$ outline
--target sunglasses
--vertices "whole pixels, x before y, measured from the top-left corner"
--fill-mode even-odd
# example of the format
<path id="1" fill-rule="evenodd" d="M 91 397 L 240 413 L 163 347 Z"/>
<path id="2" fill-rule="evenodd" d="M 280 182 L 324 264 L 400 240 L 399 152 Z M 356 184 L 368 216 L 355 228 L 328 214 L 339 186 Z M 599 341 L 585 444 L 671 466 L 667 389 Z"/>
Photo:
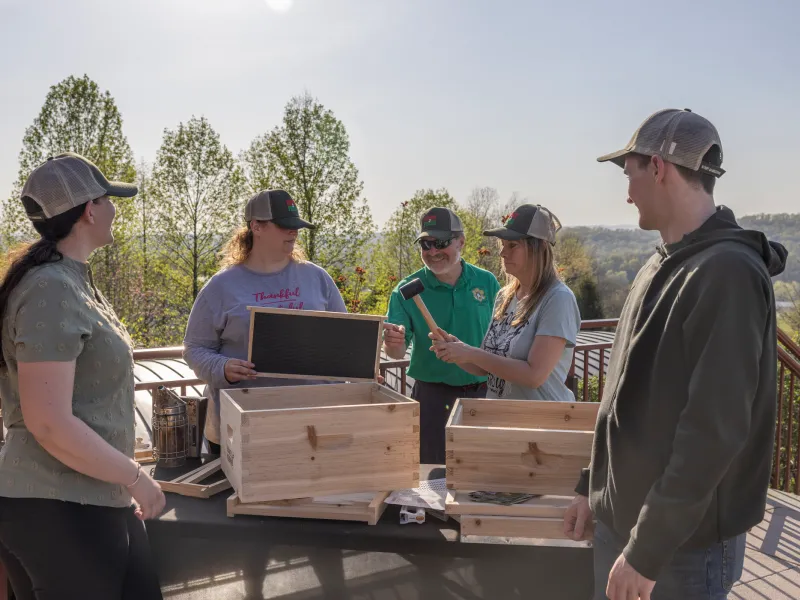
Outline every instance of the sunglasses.
<path id="1" fill-rule="evenodd" d="M 422 250 L 426 251 L 430 250 L 434 248 L 438 250 L 442 250 L 448 247 L 452 242 L 454 238 L 452 238 L 445 240 L 419 240 L 419 244 Z"/>

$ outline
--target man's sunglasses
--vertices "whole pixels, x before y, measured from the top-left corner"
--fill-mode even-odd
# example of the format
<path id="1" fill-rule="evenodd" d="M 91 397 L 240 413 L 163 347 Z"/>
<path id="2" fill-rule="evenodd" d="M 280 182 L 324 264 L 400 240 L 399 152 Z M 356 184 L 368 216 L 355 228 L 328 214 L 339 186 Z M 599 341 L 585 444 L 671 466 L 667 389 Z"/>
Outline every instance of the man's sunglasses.
<path id="1" fill-rule="evenodd" d="M 448 247 L 452 242 L 454 238 L 451 238 L 446 240 L 424 240 L 426 239 L 419 240 L 419 244 L 422 250 L 427 251 L 435 248 L 438 250 L 442 250 Z"/>

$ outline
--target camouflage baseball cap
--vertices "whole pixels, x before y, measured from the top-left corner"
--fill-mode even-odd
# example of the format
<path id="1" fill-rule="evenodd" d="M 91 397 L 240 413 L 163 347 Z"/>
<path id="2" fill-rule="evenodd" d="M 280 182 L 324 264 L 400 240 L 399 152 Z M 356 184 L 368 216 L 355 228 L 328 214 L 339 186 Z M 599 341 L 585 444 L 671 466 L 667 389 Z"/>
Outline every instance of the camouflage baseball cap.
<path id="1" fill-rule="evenodd" d="M 424 213 L 420 220 L 421 230 L 415 241 L 418 241 L 425 237 L 432 237 L 439 240 L 445 240 L 453 238 L 465 231 L 461 219 L 452 210 L 441 207 L 433 207 Z"/>
<path id="2" fill-rule="evenodd" d="M 561 224 L 557 217 L 546 208 L 540 205 L 524 204 L 517 208 L 506 219 L 503 226 L 482 232 L 484 236 L 497 237 L 506 240 L 518 240 L 530 237 L 541 239 L 555 245 L 557 232 L 562 228 Z"/>
<path id="3" fill-rule="evenodd" d="M 253 220 L 266 221 L 272 221 L 281 228 L 288 229 L 315 228 L 316 226 L 300 217 L 297 206 L 289 194 L 283 190 L 278 189 L 274 190 L 264 190 L 252 197 L 247 203 L 245 209 L 245 219 L 248 223 Z"/>
<path id="4" fill-rule="evenodd" d="M 624 168 L 625 157 L 631 152 L 648 156 L 660 156 L 663 160 L 689 169 L 720 177 L 726 172 L 721 168 L 722 160 L 722 146 L 719 135 L 714 125 L 705 118 L 687 109 L 664 109 L 649 116 L 637 129 L 625 148 L 598 158 L 599 162 L 610 161 Z M 719 150 L 713 162 L 703 160 L 707 152 L 715 147 Z"/>
<path id="5" fill-rule="evenodd" d="M 31 221 L 42 221 L 56 216 L 69 210 L 106 195 L 118 197 L 132 197 L 138 193 L 138 188 L 133 184 L 122 182 L 108 181 L 99 168 L 83 156 L 71 152 L 67 152 L 54 157 L 50 157 L 30 174 L 22 189 L 21 198 L 27 197 L 33 200 L 41 210 L 28 216 Z"/>

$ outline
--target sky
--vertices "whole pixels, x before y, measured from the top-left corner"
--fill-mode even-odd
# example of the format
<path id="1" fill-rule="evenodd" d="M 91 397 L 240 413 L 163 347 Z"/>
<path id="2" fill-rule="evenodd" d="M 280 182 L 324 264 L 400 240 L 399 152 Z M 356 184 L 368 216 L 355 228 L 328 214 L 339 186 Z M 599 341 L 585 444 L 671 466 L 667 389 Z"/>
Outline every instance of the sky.
<path id="1" fill-rule="evenodd" d="M 165 129 L 204 114 L 234 155 L 279 123 L 289 98 L 308 91 L 344 122 L 350 137 L 351 152 L 376 222 L 381 225 L 401 202 L 422 188 L 446 188 L 460 202 L 477 186 L 495 187 L 505 202 L 514 192 L 553 211 L 565 226 L 636 224 L 636 209 L 626 203 L 626 179 L 619 168 L 595 158 L 624 146 L 643 119 L 660 108 L 689 108 L 713 121 L 721 135 L 726 173 L 717 184 L 715 199 L 741 215 L 762 212 L 800 212 L 800 180 L 792 175 L 800 158 L 800 35 L 800 3 L 795 0 L 550 1 L 482 0 L 0 0 L 0 195 L 11 192 L 24 131 L 35 119 L 50 87 L 69 76 L 87 75 L 114 96 L 124 120 L 124 131 L 138 161 L 153 162 Z"/>

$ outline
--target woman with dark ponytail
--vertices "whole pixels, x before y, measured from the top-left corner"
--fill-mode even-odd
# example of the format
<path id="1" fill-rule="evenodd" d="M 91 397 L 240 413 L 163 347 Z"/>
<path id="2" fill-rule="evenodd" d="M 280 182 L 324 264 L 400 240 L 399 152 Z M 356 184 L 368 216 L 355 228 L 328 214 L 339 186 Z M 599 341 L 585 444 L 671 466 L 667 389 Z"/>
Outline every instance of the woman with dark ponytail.
<path id="1" fill-rule="evenodd" d="M 108 196 L 130 197 L 138 193 L 134 185 L 108 181 L 96 166 L 79 155 L 68 153 L 51 158 L 32 172 L 20 194 L 27 214 L 41 239 L 14 252 L 0 286 L 0 395 L 8 438 L 0 454 L 0 557 L 8 572 L 16 598 L 155 599 L 162 598 L 142 520 L 158 516 L 166 502 L 159 486 L 134 460 L 134 394 L 132 342 L 110 305 L 94 285 L 88 259 L 93 251 L 113 242 L 112 225 L 116 210 Z"/>

